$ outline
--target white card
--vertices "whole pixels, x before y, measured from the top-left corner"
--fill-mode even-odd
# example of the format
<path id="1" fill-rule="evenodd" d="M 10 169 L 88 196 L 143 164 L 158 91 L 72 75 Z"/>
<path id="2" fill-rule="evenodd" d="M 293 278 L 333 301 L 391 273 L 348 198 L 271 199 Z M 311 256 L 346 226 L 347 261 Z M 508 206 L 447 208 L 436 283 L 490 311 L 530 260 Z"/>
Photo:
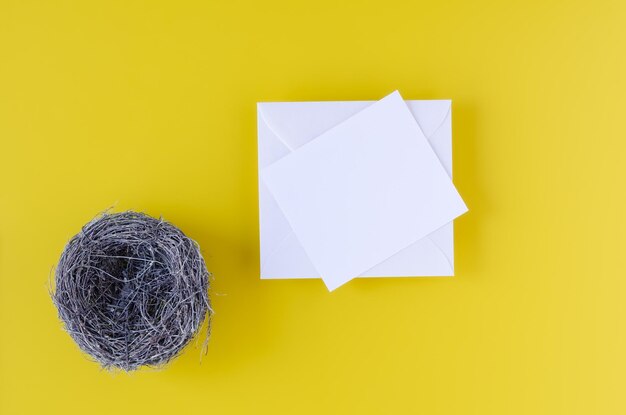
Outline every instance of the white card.
<path id="1" fill-rule="evenodd" d="M 271 193 L 312 263 L 331 290 L 359 275 L 451 221 L 467 210 L 446 172 L 397 91 L 373 104 L 272 164 L 261 170 L 261 178 Z"/>

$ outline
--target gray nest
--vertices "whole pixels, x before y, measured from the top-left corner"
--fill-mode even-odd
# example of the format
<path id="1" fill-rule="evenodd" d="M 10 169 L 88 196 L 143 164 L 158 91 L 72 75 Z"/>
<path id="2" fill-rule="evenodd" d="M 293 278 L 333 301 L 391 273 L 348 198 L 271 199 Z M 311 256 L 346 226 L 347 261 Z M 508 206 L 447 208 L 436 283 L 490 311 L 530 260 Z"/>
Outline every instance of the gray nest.
<path id="1" fill-rule="evenodd" d="M 159 366 L 165 364 L 178 354 L 199 330 L 205 318 L 209 318 L 211 312 L 208 294 L 208 271 L 197 244 L 176 227 L 165 221 L 156 219 L 141 213 L 124 212 L 112 214 L 105 213 L 85 225 L 81 231 L 69 241 L 62 254 L 55 275 L 55 288 L 52 297 L 67 331 L 82 350 L 91 356 L 105 368 L 118 368 L 129 372 L 141 366 Z"/>

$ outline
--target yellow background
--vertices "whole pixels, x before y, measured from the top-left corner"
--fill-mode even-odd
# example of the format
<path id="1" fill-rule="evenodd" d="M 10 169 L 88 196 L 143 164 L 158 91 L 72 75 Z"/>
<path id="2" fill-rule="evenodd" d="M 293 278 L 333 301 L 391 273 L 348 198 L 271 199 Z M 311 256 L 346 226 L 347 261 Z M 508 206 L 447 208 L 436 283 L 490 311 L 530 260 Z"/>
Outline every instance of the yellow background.
<path id="1" fill-rule="evenodd" d="M 0 1 L 0 412 L 78 414 L 239 413 L 626 414 L 625 223 L 624 99 L 626 95 L 626 3 L 622 1 L 292 1 Z M 321 281 L 259 281 L 255 102 L 266 100 L 323 100 L 378 99 L 396 88 L 408 99 L 453 99 L 454 180 L 471 210 L 456 223 L 457 278 L 358 280 L 329 295 Z M 200 243 L 214 277 L 211 293 L 216 314 L 208 355 L 200 362 L 200 349 L 192 346 L 166 369 L 112 374 L 86 359 L 62 329 L 48 295 L 47 280 L 66 241 L 96 214 L 113 204 L 116 210 L 132 208 L 171 220 Z"/>

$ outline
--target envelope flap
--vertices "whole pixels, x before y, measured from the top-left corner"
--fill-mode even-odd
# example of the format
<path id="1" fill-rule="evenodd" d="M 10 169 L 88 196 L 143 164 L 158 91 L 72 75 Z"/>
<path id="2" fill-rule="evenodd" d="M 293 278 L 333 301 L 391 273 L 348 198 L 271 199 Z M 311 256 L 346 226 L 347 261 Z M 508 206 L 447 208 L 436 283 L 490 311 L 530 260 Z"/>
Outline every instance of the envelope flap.
<path id="1" fill-rule="evenodd" d="M 387 275 L 400 277 L 405 276 L 454 276 L 453 259 L 453 254 L 447 250 L 448 243 L 445 239 L 451 240 L 452 224 L 450 223 L 444 227 L 419 240 L 413 244 L 385 260 L 364 273 L 363 277 L 385 276 Z M 415 258 L 419 258 L 419 262 L 416 265 Z"/>
<path id="2" fill-rule="evenodd" d="M 327 102 L 292 102 L 258 103 L 258 110 L 267 125 L 282 142 L 292 151 L 305 144 L 373 103 L 365 101 L 329 101 Z"/>
<path id="3" fill-rule="evenodd" d="M 416 100 L 414 101 L 408 101 L 414 116 L 425 136 L 428 137 L 435 133 L 444 122 L 448 116 L 451 108 L 451 100 Z"/>
<path id="4" fill-rule="evenodd" d="M 267 102 L 258 104 L 259 116 L 263 118 L 267 126 L 280 141 L 292 151 L 315 138 L 373 103 L 373 101 L 321 101 L 319 102 Z M 449 114 L 451 106 L 451 100 L 417 100 L 408 102 L 412 112 L 425 135 L 429 138 L 443 124 Z"/>
<path id="5" fill-rule="evenodd" d="M 258 157 L 259 169 L 269 165 L 290 153 L 290 150 L 272 130 L 267 124 L 260 114 L 259 111 L 258 124 L 258 136 L 263 138 L 258 141 Z"/>
<path id="6" fill-rule="evenodd" d="M 440 161 L 446 170 L 449 176 L 452 177 L 452 143 L 451 120 L 450 121 L 451 112 L 448 112 L 448 114 L 435 132 L 429 135 L 428 139 L 433 149 L 438 156 Z"/>

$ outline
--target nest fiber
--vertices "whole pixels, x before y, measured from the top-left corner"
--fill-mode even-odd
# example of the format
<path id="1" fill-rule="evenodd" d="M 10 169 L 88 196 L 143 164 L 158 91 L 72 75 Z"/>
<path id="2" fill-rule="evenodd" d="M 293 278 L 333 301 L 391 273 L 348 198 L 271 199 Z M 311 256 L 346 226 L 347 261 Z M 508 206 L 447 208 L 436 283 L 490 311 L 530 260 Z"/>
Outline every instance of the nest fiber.
<path id="1" fill-rule="evenodd" d="M 159 366 L 165 364 L 178 354 L 199 330 L 205 318 L 210 318 L 210 307 L 208 295 L 208 273 L 198 245 L 172 224 L 140 213 L 124 212 L 101 215 L 84 226 L 80 233 L 71 239 L 62 253 L 55 275 L 55 290 L 51 295 L 66 329 L 79 347 L 106 368 L 117 368 L 128 371 L 144 366 Z"/>

